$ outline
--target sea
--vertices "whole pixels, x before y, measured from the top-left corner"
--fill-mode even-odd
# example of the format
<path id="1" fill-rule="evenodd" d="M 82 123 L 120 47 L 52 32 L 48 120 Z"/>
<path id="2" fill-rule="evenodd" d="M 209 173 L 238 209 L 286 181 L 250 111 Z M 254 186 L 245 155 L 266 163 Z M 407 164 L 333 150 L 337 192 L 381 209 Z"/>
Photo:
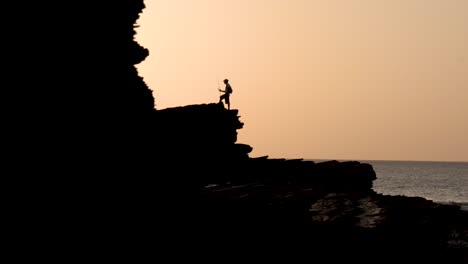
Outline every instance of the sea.
<path id="1" fill-rule="evenodd" d="M 460 206 L 462 210 L 468 211 L 468 162 L 450 162 L 428 161 L 395 161 L 355 160 L 363 163 L 367 163 L 372 165 L 376 174 L 377 178 L 373 183 L 373 189 L 378 193 L 389 195 L 401 195 L 413 197 L 422 197 L 437 203 L 452 204 L 456 204 Z M 324 160 L 313 160 L 319 162 Z"/>

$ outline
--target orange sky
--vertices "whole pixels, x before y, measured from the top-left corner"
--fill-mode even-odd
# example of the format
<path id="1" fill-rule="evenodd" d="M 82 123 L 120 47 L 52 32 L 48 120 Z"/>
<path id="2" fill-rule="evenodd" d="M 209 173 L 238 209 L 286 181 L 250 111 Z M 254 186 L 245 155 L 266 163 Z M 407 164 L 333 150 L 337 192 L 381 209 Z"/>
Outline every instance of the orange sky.
<path id="1" fill-rule="evenodd" d="M 146 7 L 138 21 L 137 41 L 151 51 L 149 57 L 137 66 L 141 76 L 153 91 L 157 109 L 184 105 L 217 102 L 219 97 L 218 84 L 223 87 L 222 79 L 228 78 L 234 90 L 231 99 L 231 108 L 237 109 L 245 126 L 239 133 L 238 142 L 253 146 L 252 157 L 267 155 L 271 157 L 320 159 L 468 161 L 468 0 L 205 0 L 145 0 Z"/>

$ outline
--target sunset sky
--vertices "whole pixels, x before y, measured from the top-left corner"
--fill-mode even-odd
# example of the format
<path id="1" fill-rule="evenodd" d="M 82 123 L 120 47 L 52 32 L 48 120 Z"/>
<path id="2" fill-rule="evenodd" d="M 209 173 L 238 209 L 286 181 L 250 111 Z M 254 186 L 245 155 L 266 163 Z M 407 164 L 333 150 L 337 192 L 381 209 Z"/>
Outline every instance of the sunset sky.
<path id="1" fill-rule="evenodd" d="M 234 91 L 231 97 L 231 108 L 238 109 L 244 128 L 239 130 L 238 142 L 253 146 L 251 157 L 268 155 L 273 158 L 334 159 L 343 160 L 399 160 L 468 161 L 468 0 L 145 0 L 146 7 L 139 18 L 136 40 L 150 51 L 150 55 L 137 68 L 154 95 L 157 109 L 194 104 L 213 103 L 218 101 L 220 94 L 216 88 L 224 88 L 223 79 L 229 79 Z"/>

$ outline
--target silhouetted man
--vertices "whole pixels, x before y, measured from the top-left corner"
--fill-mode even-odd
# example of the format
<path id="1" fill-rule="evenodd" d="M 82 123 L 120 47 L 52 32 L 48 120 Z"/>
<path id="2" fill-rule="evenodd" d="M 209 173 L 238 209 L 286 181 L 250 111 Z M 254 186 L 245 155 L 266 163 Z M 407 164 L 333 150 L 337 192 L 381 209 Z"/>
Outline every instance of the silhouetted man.
<path id="1" fill-rule="evenodd" d="M 224 99 L 228 107 L 228 110 L 230 110 L 230 95 L 232 92 L 233 91 L 228 79 L 226 79 L 223 81 L 225 84 L 225 90 L 223 90 L 219 89 L 220 92 L 224 92 L 224 94 L 220 96 L 220 100 L 219 102 L 221 103 L 223 99 Z"/>

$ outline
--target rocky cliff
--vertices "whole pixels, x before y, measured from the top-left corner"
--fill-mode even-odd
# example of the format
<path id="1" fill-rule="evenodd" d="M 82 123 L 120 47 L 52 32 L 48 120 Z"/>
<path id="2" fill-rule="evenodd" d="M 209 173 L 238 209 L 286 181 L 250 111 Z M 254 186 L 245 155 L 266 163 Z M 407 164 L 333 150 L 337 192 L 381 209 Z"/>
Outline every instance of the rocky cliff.
<path id="1" fill-rule="evenodd" d="M 372 183 L 377 177 L 371 165 L 355 161 L 343 162 L 332 160 L 320 163 L 299 159 L 271 159 L 267 157 L 248 157 L 251 147 L 236 143 L 236 130 L 243 128 L 236 110 L 228 110 L 218 104 L 207 104 L 182 107 L 157 111 L 157 120 L 173 124 L 161 128 L 164 132 L 159 131 L 160 140 L 167 143 L 166 161 L 173 169 L 168 171 L 177 181 L 175 189 L 180 190 L 183 185 L 186 192 L 170 201 L 185 197 L 178 206 L 185 206 L 181 215 L 173 214 L 179 230 L 184 230 L 177 239 L 182 240 L 204 238 L 205 254 L 219 253 L 247 257 L 261 252 L 269 257 L 310 257 L 316 261 L 375 263 L 415 262 L 420 263 L 462 263 L 466 261 L 468 212 L 461 211 L 457 206 L 443 205 L 419 197 L 389 196 L 373 192 Z"/>
<path id="2" fill-rule="evenodd" d="M 118 258 L 124 252 L 132 251 L 132 258 L 141 255 L 154 258 L 166 256 L 176 260 L 188 256 L 193 260 L 237 258 L 244 261 L 257 257 L 261 259 L 285 257 L 289 263 L 302 256 L 305 261 L 380 263 L 408 262 L 467 263 L 467 214 L 454 206 L 442 205 L 420 198 L 385 196 L 372 191 L 372 183 L 377 176 L 370 164 L 332 161 L 319 163 L 298 159 L 271 159 L 267 157 L 250 157 L 251 146 L 237 142 L 237 131 L 243 127 L 238 110 L 228 110 L 219 104 L 195 105 L 155 110 L 153 94 L 138 74 L 134 65 L 144 60 L 149 51 L 134 41 L 136 19 L 145 7 L 142 0 L 112 1 L 51 3 L 37 2 L 17 7 L 19 17 L 31 21 L 26 28 L 23 24 L 14 27 L 23 44 L 10 51 L 21 68 L 10 66 L 12 81 L 4 93 L 9 115 L 4 119 L 7 178 L 13 180 L 8 197 L 12 212 L 7 214 L 13 221 L 17 233 L 14 241 L 36 245 L 38 254 L 67 253 L 68 258 L 96 252 L 102 256 Z"/>

